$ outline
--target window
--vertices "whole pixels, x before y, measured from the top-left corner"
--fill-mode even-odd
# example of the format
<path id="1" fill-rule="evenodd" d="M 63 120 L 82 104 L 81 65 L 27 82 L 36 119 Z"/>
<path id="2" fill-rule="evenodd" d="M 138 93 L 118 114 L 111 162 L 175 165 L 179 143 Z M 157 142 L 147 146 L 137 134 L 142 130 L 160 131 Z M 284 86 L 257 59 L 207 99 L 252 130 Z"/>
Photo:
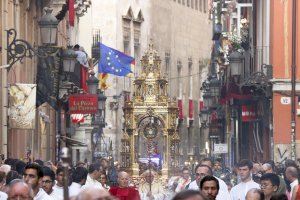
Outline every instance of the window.
<path id="1" fill-rule="evenodd" d="M 195 9 L 198 10 L 198 1 L 200 0 L 195 0 Z"/>
<path id="2" fill-rule="evenodd" d="M 182 4 L 185 5 L 185 0 L 182 0 Z"/>
<path id="3" fill-rule="evenodd" d="M 190 1 L 192 0 L 187 0 L 187 6 L 190 7 Z"/>
<path id="4" fill-rule="evenodd" d="M 191 0 L 191 8 L 194 9 L 194 0 Z"/>
<path id="5" fill-rule="evenodd" d="M 181 0 L 178 0 L 178 3 L 181 4 Z"/>
<path id="6" fill-rule="evenodd" d="M 124 53 L 130 55 L 130 48 L 131 32 L 131 21 L 127 19 L 124 18 L 123 21 L 123 39 L 124 49 Z"/>
<path id="7" fill-rule="evenodd" d="M 207 9 L 207 0 L 204 0 L 203 7 L 203 12 L 206 13 Z"/>

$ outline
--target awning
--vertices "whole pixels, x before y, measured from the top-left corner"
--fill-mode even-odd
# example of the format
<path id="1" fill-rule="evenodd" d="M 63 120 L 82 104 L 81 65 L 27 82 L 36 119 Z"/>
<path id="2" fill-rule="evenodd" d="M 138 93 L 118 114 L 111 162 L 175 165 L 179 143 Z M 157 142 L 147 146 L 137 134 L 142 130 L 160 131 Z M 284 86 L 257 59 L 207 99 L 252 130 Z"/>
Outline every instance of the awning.
<path id="1" fill-rule="evenodd" d="M 87 144 L 78 140 L 73 139 L 69 137 L 64 136 L 60 136 L 60 140 L 64 141 L 67 145 L 74 146 L 84 146 L 84 147 L 88 146 Z"/>

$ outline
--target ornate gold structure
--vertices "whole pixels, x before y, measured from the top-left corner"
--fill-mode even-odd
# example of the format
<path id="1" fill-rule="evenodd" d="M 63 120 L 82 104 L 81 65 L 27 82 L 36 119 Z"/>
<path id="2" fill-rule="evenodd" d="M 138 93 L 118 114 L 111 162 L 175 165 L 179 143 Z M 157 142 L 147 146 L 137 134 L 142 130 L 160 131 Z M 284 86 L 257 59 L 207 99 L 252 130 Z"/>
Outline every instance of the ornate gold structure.
<path id="1" fill-rule="evenodd" d="M 121 141 L 122 145 L 121 155 L 122 159 L 121 167 L 125 170 L 132 173 L 133 176 L 139 176 L 140 172 L 139 164 L 141 160 L 153 157 L 153 155 L 159 155 L 161 166 L 160 170 L 163 177 L 166 177 L 178 167 L 179 143 L 180 139 L 177 130 L 177 126 L 178 108 L 175 100 L 171 100 L 167 93 L 168 82 L 165 78 L 161 76 L 161 61 L 156 50 L 153 49 L 153 45 L 149 45 L 149 47 L 141 61 L 142 67 L 141 75 L 134 80 L 134 91 L 132 101 L 126 101 L 124 108 L 125 127 L 123 137 Z"/>

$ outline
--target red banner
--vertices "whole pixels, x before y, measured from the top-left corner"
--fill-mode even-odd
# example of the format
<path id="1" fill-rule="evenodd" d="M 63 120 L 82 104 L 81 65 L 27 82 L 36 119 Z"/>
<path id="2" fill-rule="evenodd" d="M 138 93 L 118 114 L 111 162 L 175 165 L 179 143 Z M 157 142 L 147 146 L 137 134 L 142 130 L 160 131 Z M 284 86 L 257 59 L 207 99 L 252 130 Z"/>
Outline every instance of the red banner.
<path id="1" fill-rule="evenodd" d="M 93 114 L 97 113 L 98 107 L 98 100 L 97 95 L 91 94 L 73 94 L 75 95 L 70 95 L 69 100 L 69 113 L 72 114 Z"/>
<path id="2" fill-rule="evenodd" d="M 70 26 L 74 27 L 75 12 L 74 7 L 74 0 L 69 0 L 69 6 L 68 4 L 69 8 L 69 22 Z"/>
<path id="3" fill-rule="evenodd" d="M 242 105 L 242 121 L 245 122 L 252 121 L 256 119 L 256 114 L 255 109 L 253 105 Z"/>
<path id="4" fill-rule="evenodd" d="M 193 120 L 194 118 L 193 117 L 194 111 L 194 107 L 193 100 L 191 99 L 189 99 L 189 120 Z"/>
<path id="5" fill-rule="evenodd" d="M 88 92 L 88 89 L 87 82 L 86 82 L 88 78 L 88 69 L 87 69 L 82 65 L 80 65 L 80 72 L 81 76 L 80 83 L 81 88 L 86 92 Z"/>
<path id="6" fill-rule="evenodd" d="M 178 99 L 178 105 L 179 113 L 178 118 L 181 120 L 183 120 L 183 106 L 182 99 Z"/>

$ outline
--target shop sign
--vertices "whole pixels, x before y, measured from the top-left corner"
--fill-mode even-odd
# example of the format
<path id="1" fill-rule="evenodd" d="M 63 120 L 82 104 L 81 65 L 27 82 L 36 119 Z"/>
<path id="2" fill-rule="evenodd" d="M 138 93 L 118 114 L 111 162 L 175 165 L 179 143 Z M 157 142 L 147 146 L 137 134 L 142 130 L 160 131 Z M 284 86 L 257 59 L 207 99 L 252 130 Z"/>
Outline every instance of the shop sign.
<path id="1" fill-rule="evenodd" d="M 291 98 L 289 97 L 281 97 L 280 102 L 282 103 L 280 104 L 287 105 L 291 104 Z"/>
<path id="2" fill-rule="evenodd" d="M 81 123 L 85 122 L 84 121 L 84 115 L 82 114 L 71 114 L 71 119 L 72 123 L 76 124 Z"/>
<path id="3" fill-rule="evenodd" d="M 245 122 L 252 121 L 256 119 L 256 113 L 253 105 L 242 105 L 242 121 Z"/>
<path id="4" fill-rule="evenodd" d="M 93 114 L 97 113 L 98 107 L 98 100 L 97 95 L 91 94 L 73 94 L 75 95 L 70 95 L 69 100 L 69 110 L 70 114 Z"/>
<path id="5" fill-rule="evenodd" d="M 214 147 L 214 153 L 217 154 L 228 153 L 228 147 L 227 143 L 222 143 L 216 144 L 215 142 Z"/>

